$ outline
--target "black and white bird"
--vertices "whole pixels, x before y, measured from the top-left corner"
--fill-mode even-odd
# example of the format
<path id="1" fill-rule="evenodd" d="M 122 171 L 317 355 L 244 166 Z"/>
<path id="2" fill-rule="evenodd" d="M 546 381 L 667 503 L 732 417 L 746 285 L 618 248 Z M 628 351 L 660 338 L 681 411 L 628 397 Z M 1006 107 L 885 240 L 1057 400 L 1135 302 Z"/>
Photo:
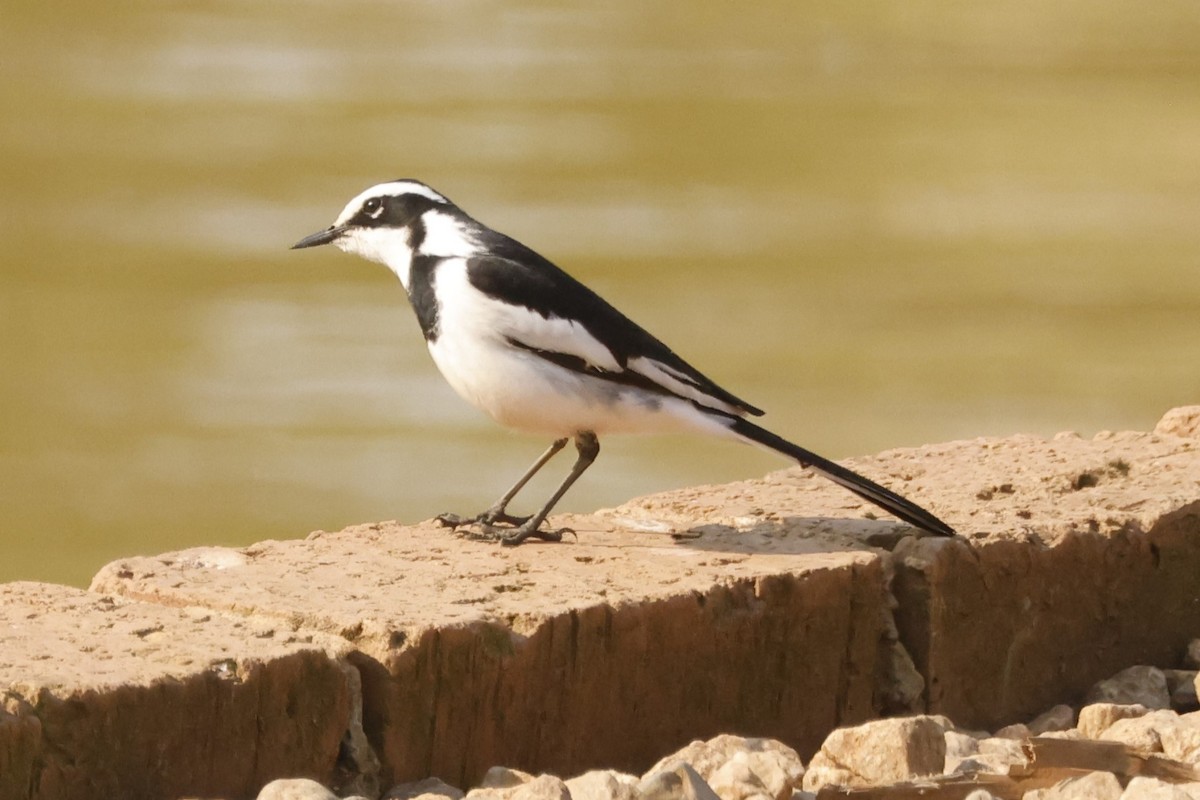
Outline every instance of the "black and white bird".
<path id="1" fill-rule="evenodd" d="M 549 448 L 497 503 L 475 517 L 441 516 L 449 525 L 479 524 L 483 536 L 514 546 L 530 537 L 558 540 L 563 532 L 540 527 L 553 507 L 599 454 L 599 436 L 614 433 L 696 431 L 750 442 L 774 450 L 814 470 L 912 525 L 937 535 L 954 536 L 953 529 L 925 509 L 856 473 L 788 441 L 746 419 L 764 413 L 713 382 L 583 284 L 525 245 L 478 222 L 441 194 L 417 180 L 398 180 L 375 185 L 352 199 L 330 227 L 297 241 L 293 249 L 329 244 L 387 266 L 402 282 L 436 366 L 459 395 L 506 427 L 555 437 Z M 573 437 L 579 455 L 573 468 L 548 501 L 531 517 L 512 517 L 506 506 L 521 489 Z"/>

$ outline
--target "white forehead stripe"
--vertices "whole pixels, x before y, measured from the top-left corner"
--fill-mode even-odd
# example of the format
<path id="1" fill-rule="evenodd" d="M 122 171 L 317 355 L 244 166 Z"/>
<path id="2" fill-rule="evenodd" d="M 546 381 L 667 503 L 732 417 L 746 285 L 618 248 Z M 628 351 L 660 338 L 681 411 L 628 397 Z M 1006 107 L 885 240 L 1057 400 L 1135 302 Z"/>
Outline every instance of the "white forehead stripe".
<path id="1" fill-rule="evenodd" d="M 368 188 L 349 201 L 334 223 L 335 226 L 344 224 L 359 211 L 364 201 L 371 197 L 380 196 L 411 194 L 422 196 L 437 202 L 448 203 L 447 198 L 420 182 L 404 180 L 382 183 Z"/>

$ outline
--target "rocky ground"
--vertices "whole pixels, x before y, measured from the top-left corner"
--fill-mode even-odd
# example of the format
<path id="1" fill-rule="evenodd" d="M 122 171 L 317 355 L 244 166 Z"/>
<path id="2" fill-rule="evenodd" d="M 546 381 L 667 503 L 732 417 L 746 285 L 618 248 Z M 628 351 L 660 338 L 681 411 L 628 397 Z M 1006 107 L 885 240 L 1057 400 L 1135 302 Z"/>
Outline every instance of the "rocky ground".
<path id="1" fill-rule="evenodd" d="M 893 451 L 852 462 L 853 467 L 917 500 L 959 529 L 957 539 L 920 537 L 838 487 L 797 468 L 726 486 L 696 487 L 633 501 L 617 509 L 554 518 L 579 533 L 571 542 L 502 548 L 460 538 L 433 524 L 380 523 L 238 548 L 209 547 L 117 561 L 100 570 L 89 590 L 33 583 L 0 584 L 0 800 L 252 798 L 276 778 L 308 778 L 339 793 L 374 799 L 431 776 L 495 796 L 536 792 L 601 800 L 609 790 L 622 798 L 785 798 L 805 790 L 822 796 L 959 797 L 981 788 L 998 797 L 1115 796 L 1112 791 L 1170 791 L 1149 780 L 1185 785 L 1194 767 L 1194 696 L 1183 655 L 1200 628 L 1200 406 L 1168 412 L 1153 431 L 978 439 Z M 313 785 L 274 784 L 267 798 Z M 692 739 L 703 740 L 657 765 L 653 762 Z M 752 734 L 759 739 L 713 738 L 724 730 Z M 505 764 L 539 777 L 490 769 Z"/>
<path id="2" fill-rule="evenodd" d="M 534 775 L 504 767 L 493 767 L 466 793 L 436 778 L 396 785 L 382 795 L 382 800 L 594 800 L 819 800 L 836 797 L 889 799 L 970 800 L 1200 800 L 1200 703 L 1197 698 L 1200 639 L 1191 642 L 1184 670 L 1135 665 L 1092 687 L 1082 708 L 1058 704 L 1024 724 L 1014 724 L 993 732 L 964 730 L 942 715 L 923 715 L 883 719 L 833 731 L 806 767 L 794 749 L 776 740 L 726 735 L 695 742 L 664 758 L 640 776 L 609 770 L 594 770 L 566 780 L 551 774 Z M 337 795 L 313 780 L 283 778 L 265 787 L 257 800 L 337 800 Z"/>

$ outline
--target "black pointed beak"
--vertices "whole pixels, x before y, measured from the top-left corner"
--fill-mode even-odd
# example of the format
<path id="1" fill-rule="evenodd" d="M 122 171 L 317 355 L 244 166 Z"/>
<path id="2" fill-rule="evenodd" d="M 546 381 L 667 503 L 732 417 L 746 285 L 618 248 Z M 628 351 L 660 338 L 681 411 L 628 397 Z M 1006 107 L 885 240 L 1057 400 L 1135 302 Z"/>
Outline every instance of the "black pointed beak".
<path id="1" fill-rule="evenodd" d="M 331 226 L 326 229 L 305 237 L 292 246 L 290 249 L 300 249 L 328 244 L 334 241 L 342 235 L 346 230 L 345 226 Z"/>

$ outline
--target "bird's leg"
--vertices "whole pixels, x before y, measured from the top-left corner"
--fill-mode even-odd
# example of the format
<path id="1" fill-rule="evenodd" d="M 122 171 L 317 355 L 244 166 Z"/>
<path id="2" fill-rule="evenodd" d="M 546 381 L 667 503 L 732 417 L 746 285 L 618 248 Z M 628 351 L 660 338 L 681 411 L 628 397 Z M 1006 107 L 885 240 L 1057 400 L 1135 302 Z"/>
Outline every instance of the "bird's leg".
<path id="1" fill-rule="evenodd" d="M 578 457 L 569 474 L 544 506 L 531 517 L 512 530 L 499 536 L 502 545 L 515 546 L 532 536 L 550 541 L 560 541 L 565 530 L 541 531 L 539 527 L 556 504 L 580 476 L 595 460 L 600 450 L 598 438 L 593 432 L 587 431 L 576 434 L 575 441 L 578 452 Z"/>
<path id="2" fill-rule="evenodd" d="M 441 514 L 436 519 L 445 526 L 456 527 L 476 522 L 488 526 L 498 522 L 514 526 L 518 526 L 528 521 L 529 517 L 516 517 L 506 513 L 507 505 L 544 465 L 566 445 L 568 438 L 561 438 L 553 442 L 549 447 L 508 491 L 488 509 L 474 517 L 466 518 L 451 513 Z"/>

